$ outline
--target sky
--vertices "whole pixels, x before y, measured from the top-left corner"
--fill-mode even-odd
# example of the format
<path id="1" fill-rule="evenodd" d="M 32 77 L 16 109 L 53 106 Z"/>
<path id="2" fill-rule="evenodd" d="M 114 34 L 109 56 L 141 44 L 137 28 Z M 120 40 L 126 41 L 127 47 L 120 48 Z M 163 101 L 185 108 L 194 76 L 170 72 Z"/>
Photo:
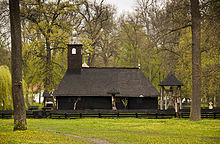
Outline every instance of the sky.
<path id="1" fill-rule="evenodd" d="M 126 11 L 131 12 L 135 9 L 134 8 L 136 0 L 104 0 L 108 3 L 113 4 L 116 6 L 118 13 L 119 14 L 123 13 L 124 12 L 128 12 Z"/>

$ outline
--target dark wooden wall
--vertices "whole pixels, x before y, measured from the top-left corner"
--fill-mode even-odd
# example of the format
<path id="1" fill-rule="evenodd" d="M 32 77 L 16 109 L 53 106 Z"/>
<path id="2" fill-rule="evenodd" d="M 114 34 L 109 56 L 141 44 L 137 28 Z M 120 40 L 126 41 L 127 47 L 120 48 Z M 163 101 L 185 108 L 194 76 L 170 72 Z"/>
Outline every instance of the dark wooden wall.
<path id="1" fill-rule="evenodd" d="M 124 98 L 126 97 L 116 97 L 116 103 L 117 109 L 157 109 L 158 107 L 158 101 L 157 97 L 142 97 L 132 97 L 126 98 L 128 100 L 128 104 L 126 108 L 124 106 L 122 102 L 122 99 L 126 99 Z M 86 97 L 81 97 L 81 100 L 78 101 L 76 109 L 78 110 L 93 109 L 112 109 L 112 101 L 111 97 L 102 97 L 92 96 L 88 97 L 84 96 Z M 63 97 L 57 97 L 58 107 L 59 110 L 73 110 L 74 108 L 74 104 L 77 99 L 77 97 L 67 97 L 61 96 Z"/>
<path id="2" fill-rule="evenodd" d="M 123 104 L 122 99 L 126 99 L 124 98 L 126 97 L 117 97 L 116 99 L 116 103 L 117 109 L 153 109 L 157 109 L 158 107 L 158 98 L 156 97 L 128 97 L 126 98 L 128 101 L 127 107 L 125 108 L 125 106 Z"/>
<path id="3" fill-rule="evenodd" d="M 69 72 L 73 72 L 79 74 L 80 74 L 82 65 L 82 56 L 81 54 L 82 44 L 68 44 L 68 70 Z M 76 50 L 76 54 L 72 54 L 72 49 L 75 48 Z"/>
<path id="4" fill-rule="evenodd" d="M 80 99 L 77 103 L 76 109 L 78 110 L 91 109 L 111 109 L 112 106 L 111 97 L 93 97 L 89 96 L 91 97 L 81 97 L 81 101 Z M 58 105 L 58 109 L 61 110 L 73 110 L 74 108 L 74 104 L 77 99 L 77 97 L 57 97 Z"/>
<path id="5" fill-rule="evenodd" d="M 61 110 L 73 110 L 73 99 L 75 98 L 69 97 L 56 97 L 56 104 L 58 109 Z"/>
<path id="6" fill-rule="evenodd" d="M 128 109 L 157 109 L 158 107 L 158 98 L 156 97 L 157 98 L 153 97 L 142 97 L 144 98 L 140 97 L 136 97 L 138 98 L 129 98 L 128 107 Z"/>

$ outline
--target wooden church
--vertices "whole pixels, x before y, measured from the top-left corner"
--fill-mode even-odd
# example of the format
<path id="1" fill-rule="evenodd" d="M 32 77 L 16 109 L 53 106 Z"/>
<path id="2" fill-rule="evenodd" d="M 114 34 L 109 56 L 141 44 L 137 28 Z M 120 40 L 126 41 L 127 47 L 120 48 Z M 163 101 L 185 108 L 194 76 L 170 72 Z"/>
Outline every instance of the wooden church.
<path id="1" fill-rule="evenodd" d="M 58 110 L 75 110 L 98 109 L 111 109 L 115 110 L 120 109 L 158 109 L 158 97 L 160 94 L 147 78 L 145 76 L 143 72 L 138 68 L 119 68 L 111 67 L 113 68 L 105 67 L 82 67 L 82 44 L 74 42 L 75 43 L 68 44 L 68 68 L 64 76 L 55 90 L 53 95 L 56 99 L 56 105 Z"/>

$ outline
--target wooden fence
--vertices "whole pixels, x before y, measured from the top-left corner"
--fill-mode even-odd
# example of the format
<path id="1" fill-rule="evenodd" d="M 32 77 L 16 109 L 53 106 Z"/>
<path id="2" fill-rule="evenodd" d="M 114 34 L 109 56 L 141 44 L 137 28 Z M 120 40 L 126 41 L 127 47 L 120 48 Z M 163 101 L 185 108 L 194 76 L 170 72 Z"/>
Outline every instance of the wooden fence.
<path id="1" fill-rule="evenodd" d="M 111 110 L 53 110 L 49 111 L 45 110 L 37 111 L 32 111 L 30 110 L 26 111 L 27 118 L 42 118 L 63 119 L 71 119 L 88 117 L 105 118 L 119 118 L 130 117 L 141 118 L 158 119 L 167 118 L 165 119 L 176 117 L 176 113 L 175 113 L 174 109 L 163 110 L 163 111 L 155 109 L 150 109 L 146 110 L 115 110 L 117 111 Z M 220 108 L 209 109 L 205 108 L 207 109 L 201 109 L 201 117 L 204 118 L 220 119 Z M 190 110 L 189 108 L 185 108 L 180 111 L 179 116 L 181 118 L 189 118 L 190 114 Z M 0 118 L 12 118 L 13 116 L 13 111 L 9 111 L 7 110 L 5 111 L 0 111 Z"/>
<path id="2" fill-rule="evenodd" d="M 66 111 L 59 110 L 55 110 L 50 112 L 50 117 L 53 118 L 78 118 L 89 117 L 108 118 L 123 118 L 127 117 L 146 118 L 171 118 L 175 116 L 175 114 L 173 110 L 166 111 L 162 111 L 158 112 L 158 110 L 153 109 L 151 110 L 113 110 L 80 110 L 74 111 L 64 110 Z"/>

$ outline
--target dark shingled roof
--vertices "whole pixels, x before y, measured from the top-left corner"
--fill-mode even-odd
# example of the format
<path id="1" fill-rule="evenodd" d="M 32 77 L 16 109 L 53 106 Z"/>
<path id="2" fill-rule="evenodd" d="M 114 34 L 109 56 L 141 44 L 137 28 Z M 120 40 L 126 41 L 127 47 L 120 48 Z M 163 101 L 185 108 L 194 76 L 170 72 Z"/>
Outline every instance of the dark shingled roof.
<path id="1" fill-rule="evenodd" d="M 112 89 L 108 91 L 107 90 L 107 94 L 116 95 L 116 94 L 120 94 L 120 92 L 114 88 Z"/>
<path id="2" fill-rule="evenodd" d="M 158 85 L 161 86 L 183 86 L 182 82 L 178 80 L 172 72 L 170 72 L 166 78 Z"/>
<path id="3" fill-rule="evenodd" d="M 145 76 L 143 72 L 140 69 L 136 68 L 93 68 L 89 67 L 91 68 L 82 68 L 81 70 L 81 74 L 77 74 L 67 71 L 64 76 L 56 90 L 54 91 L 53 95 L 56 96 L 112 96 L 108 93 L 115 89 L 117 92 L 116 96 L 139 97 L 141 94 L 145 97 L 155 97 L 159 96 L 159 93 L 151 83 Z"/>
<path id="4" fill-rule="evenodd" d="M 52 97 L 51 93 L 50 92 L 44 91 L 43 93 L 43 97 Z"/>

